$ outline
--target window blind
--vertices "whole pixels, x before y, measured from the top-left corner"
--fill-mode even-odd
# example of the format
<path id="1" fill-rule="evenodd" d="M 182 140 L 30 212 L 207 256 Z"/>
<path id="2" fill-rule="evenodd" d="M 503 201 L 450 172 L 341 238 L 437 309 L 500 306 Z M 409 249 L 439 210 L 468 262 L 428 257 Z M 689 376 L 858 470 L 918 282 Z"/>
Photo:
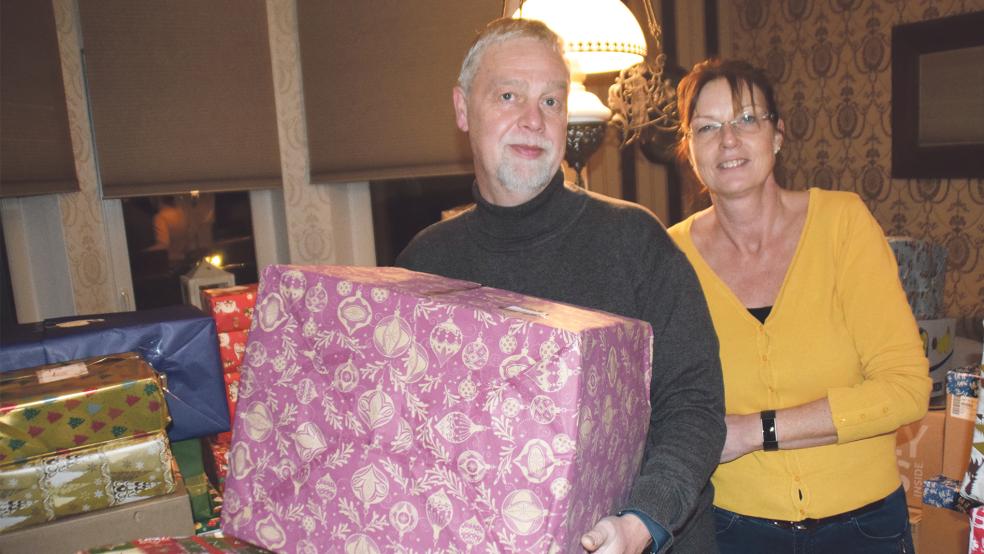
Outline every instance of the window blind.
<path id="1" fill-rule="evenodd" d="M 450 91 L 456 82 L 461 61 L 475 36 L 490 21 L 502 15 L 502 2 L 497 0 L 408 2 L 404 0 L 375 0 L 371 2 L 325 2 L 321 0 L 298 0 L 298 14 L 306 116 L 312 183 L 328 183 L 473 173 L 468 137 L 456 128 Z"/>
<path id="2" fill-rule="evenodd" d="M 3 0 L 0 4 L 0 197 L 9 197 L 78 191 L 80 187 L 76 176 L 53 8 L 51 1 L 25 0 Z"/>
<path id="3" fill-rule="evenodd" d="M 265 2 L 261 0 L 170 0 L 166 2 L 135 2 L 131 0 L 79 0 L 81 27 L 94 133 L 104 198 L 172 194 L 194 190 L 216 192 L 281 187 L 279 144 Z"/>

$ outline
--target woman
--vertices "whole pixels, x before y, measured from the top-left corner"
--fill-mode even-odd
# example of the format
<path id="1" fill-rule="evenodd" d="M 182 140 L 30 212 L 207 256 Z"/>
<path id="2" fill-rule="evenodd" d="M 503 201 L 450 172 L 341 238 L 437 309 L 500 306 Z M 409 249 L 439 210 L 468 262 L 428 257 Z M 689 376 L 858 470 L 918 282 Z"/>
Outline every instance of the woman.
<path id="1" fill-rule="evenodd" d="M 931 383 L 917 327 L 898 279 L 896 262 L 877 223 L 856 194 L 821 190 L 795 191 L 781 187 L 774 174 L 776 157 L 782 147 L 784 126 L 771 85 L 762 72 L 743 62 L 711 60 L 696 65 L 677 87 L 682 133 L 677 152 L 688 160 L 710 195 L 712 205 L 671 228 L 670 233 L 693 264 L 702 285 L 719 338 L 726 393 L 727 437 L 720 465 L 713 476 L 718 544 L 723 553 L 865 552 L 913 552 L 912 541 L 895 455 L 895 429 L 922 417 L 927 409 Z"/>

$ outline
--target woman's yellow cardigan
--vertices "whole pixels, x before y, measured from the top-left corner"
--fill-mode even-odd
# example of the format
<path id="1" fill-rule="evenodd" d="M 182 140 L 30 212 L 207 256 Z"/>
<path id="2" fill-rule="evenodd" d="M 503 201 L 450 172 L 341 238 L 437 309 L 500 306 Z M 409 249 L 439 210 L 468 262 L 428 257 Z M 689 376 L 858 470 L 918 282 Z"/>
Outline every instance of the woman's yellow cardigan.
<path id="1" fill-rule="evenodd" d="M 741 514 L 772 519 L 795 520 L 825 517 L 854 509 L 889 495 L 901 485 L 896 460 L 896 429 L 925 415 L 931 384 L 920 335 L 900 283 L 896 261 L 877 222 L 856 194 L 811 189 L 806 221 L 796 251 L 770 315 L 761 325 L 704 261 L 690 237 L 694 216 L 670 228 L 671 235 L 693 264 L 705 294 L 719 339 L 728 414 L 746 414 L 795 406 L 826 397 L 829 401 L 838 437 L 837 444 L 793 450 L 758 451 L 719 466 L 712 478 L 716 490 L 715 505 Z"/>

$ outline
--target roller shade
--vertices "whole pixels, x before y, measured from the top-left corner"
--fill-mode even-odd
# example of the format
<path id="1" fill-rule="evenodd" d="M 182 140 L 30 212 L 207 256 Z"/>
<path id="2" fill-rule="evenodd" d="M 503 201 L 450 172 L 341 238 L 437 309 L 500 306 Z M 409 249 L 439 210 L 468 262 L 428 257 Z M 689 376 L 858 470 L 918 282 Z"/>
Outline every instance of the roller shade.
<path id="1" fill-rule="evenodd" d="M 75 168 L 52 2 L 33 0 L 3 0 L 0 4 L 0 197 L 8 197 L 79 191 Z"/>
<path id="2" fill-rule="evenodd" d="M 171 194 L 194 190 L 217 192 L 281 187 L 278 134 L 265 2 L 261 0 L 192 0 L 146 1 L 122 0 L 79 0 L 81 28 L 96 147 L 104 196 L 109 198 Z"/>
<path id="3" fill-rule="evenodd" d="M 341 182 L 473 173 L 468 137 L 455 126 L 451 95 L 464 54 L 479 31 L 502 13 L 502 1 L 485 0 L 437 0 L 419 3 L 402 0 L 376 0 L 369 2 L 298 0 L 299 29 L 312 183 Z"/>

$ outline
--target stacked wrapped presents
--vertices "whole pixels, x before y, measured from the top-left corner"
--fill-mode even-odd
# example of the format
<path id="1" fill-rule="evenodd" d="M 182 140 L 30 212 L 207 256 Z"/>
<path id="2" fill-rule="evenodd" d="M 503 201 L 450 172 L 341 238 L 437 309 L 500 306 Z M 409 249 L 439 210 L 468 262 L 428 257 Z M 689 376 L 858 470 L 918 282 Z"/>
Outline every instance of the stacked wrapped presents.
<path id="1" fill-rule="evenodd" d="M 93 540 L 103 541 L 102 533 L 112 533 L 108 527 L 125 525 L 128 513 L 171 503 L 176 509 L 163 511 L 153 531 L 162 528 L 172 533 L 185 534 L 191 530 L 190 506 L 178 474 L 174 471 L 171 450 L 165 429 L 170 420 L 160 376 L 135 353 L 122 353 L 1 373 L 0 378 L 0 527 L 0 546 L 4 551 L 37 548 L 55 534 L 70 538 L 76 533 L 93 533 Z M 112 513 L 105 510 L 132 504 L 129 508 Z M 71 519 L 78 513 L 89 517 Z M 170 502 L 176 493 L 178 503 Z"/>
<path id="2" fill-rule="evenodd" d="M 239 370 L 244 355 L 256 299 L 257 284 L 202 290 L 201 301 L 204 309 L 214 319 L 217 333 L 217 337 L 229 404 L 230 416 L 234 413 L 240 376 Z"/>
<path id="3" fill-rule="evenodd" d="M 240 368 L 244 354 L 256 300 L 257 284 L 235 286 L 201 290 L 201 306 L 214 319 L 217 335 L 217 340 L 223 372 L 230 418 L 234 416 L 238 395 L 240 376 Z M 217 490 L 217 494 L 221 495 L 228 469 L 228 454 L 231 443 L 231 433 L 226 432 L 204 437 L 201 442 L 204 452 L 205 469 Z M 218 514 L 221 510 L 221 496 L 212 504 Z M 218 521 L 217 514 L 208 527 L 217 527 Z"/>
<path id="4" fill-rule="evenodd" d="M 6 333 L 0 345 L 0 552 L 65 552 L 163 535 L 182 537 L 194 533 L 193 516 L 208 516 L 209 489 L 202 467 L 200 437 L 228 431 L 230 422 L 213 320 L 189 305 L 161 309 L 50 320 Z"/>
<path id="5" fill-rule="evenodd" d="M 954 352 L 956 319 L 944 317 L 943 298 L 947 251 L 939 245 L 906 237 L 893 237 L 888 240 L 899 262 L 899 275 L 920 330 L 933 382 L 930 410 L 922 420 L 900 428 L 897 437 L 899 467 L 910 508 L 910 518 L 915 525 L 917 552 L 967 552 L 970 534 L 971 512 L 984 501 L 984 487 L 975 488 L 977 474 L 984 465 L 984 455 L 977 449 L 984 440 L 984 433 L 975 428 L 984 423 L 978 402 L 981 373 L 981 365 L 962 366 Z"/>
<path id="6" fill-rule="evenodd" d="M 462 282 L 393 268 L 270 266 L 264 270 L 243 362 L 222 515 L 222 532 L 278 552 L 386 552 L 395 544 L 412 553 L 430 550 L 541 552 L 577 552 L 579 535 L 624 499 L 641 458 L 648 417 L 652 333 L 647 323 Z"/>

